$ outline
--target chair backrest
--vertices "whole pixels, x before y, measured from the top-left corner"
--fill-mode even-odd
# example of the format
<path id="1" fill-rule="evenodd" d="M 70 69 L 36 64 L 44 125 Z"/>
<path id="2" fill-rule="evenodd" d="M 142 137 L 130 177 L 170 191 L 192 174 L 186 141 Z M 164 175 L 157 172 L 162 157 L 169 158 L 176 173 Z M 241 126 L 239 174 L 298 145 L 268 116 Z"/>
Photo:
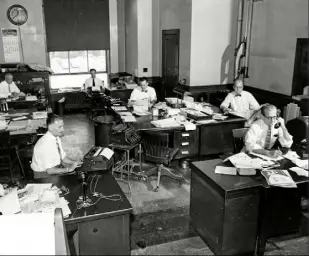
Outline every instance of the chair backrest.
<path id="1" fill-rule="evenodd" d="M 169 155 L 172 150 L 174 150 L 169 147 L 169 133 L 163 133 L 147 131 L 142 131 L 142 145 L 144 150 L 145 156 L 146 161 L 148 161 L 159 164 L 164 164 L 168 165 L 169 163 Z"/>
<path id="2" fill-rule="evenodd" d="M 1 131 L 0 134 L 0 142 L 1 140 L 0 147 L 0 156 L 5 156 L 10 155 L 10 132 L 8 131 Z"/>
<path id="3" fill-rule="evenodd" d="M 250 128 L 241 128 L 239 129 L 233 129 L 233 138 L 234 148 L 234 152 L 237 153 L 241 151 L 244 145 L 244 139 L 249 129 Z"/>

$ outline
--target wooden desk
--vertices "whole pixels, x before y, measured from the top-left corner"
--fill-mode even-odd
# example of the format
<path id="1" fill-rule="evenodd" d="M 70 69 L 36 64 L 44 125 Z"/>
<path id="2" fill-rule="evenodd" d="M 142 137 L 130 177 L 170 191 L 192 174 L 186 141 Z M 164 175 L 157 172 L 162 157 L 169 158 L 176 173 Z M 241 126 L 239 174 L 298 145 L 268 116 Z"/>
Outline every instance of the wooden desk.
<path id="1" fill-rule="evenodd" d="M 189 131 L 185 132 L 185 128 L 181 126 L 174 128 L 158 128 L 151 124 L 151 121 L 161 119 L 158 117 L 149 115 L 147 116 L 136 117 L 136 122 L 131 124 L 138 130 L 168 131 L 170 131 L 172 135 L 171 139 L 174 143 L 173 147 L 181 149 L 176 156 L 176 160 L 177 159 L 185 157 L 190 157 L 231 152 L 234 150 L 233 145 L 233 139 L 232 130 L 234 129 L 243 128 L 246 120 L 244 118 L 236 117 L 228 117 L 228 119 L 221 121 L 213 122 L 215 123 L 201 124 L 197 125 L 196 131 Z M 186 141 L 190 143 L 189 147 L 181 145 Z M 184 132 L 190 136 L 183 137 Z M 183 154 L 180 152 L 188 152 L 187 154 Z"/>
<path id="2" fill-rule="evenodd" d="M 257 254 L 264 254 L 266 239 L 275 236 L 287 234 L 295 232 L 299 228 L 300 220 L 300 197 L 304 191 L 308 191 L 308 182 L 308 178 L 296 176 L 291 171 L 294 181 L 298 184 L 298 189 L 272 187 L 268 186 L 264 177 L 260 174 L 253 176 L 235 176 L 215 174 L 214 170 L 216 165 L 222 162 L 221 158 L 207 161 L 195 162 L 191 164 L 191 180 L 190 213 L 191 223 L 195 229 L 212 250 L 216 254 L 254 254 L 257 242 Z M 289 163 L 282 161 L 282 167 L 287 168 Z"/>
<path id="3" fill-rule="evenodd" d="M 97 184 L 96 191 L 106 196 L 114 194 L 119 194 L 123 200 L 116 201 L 112 201 L 104 199 L 100 199 L 95 205 L 87 208 L 78 210 L 75 203 L 82 194 L 82 187 L 76 175 L 51 176 L 47 178 L 35 180 L 36 183 L 52 183 L 59 188 L 63 186 L 67 187 L 71 191 L 65 197 L 69 204 L 70 209 L 72 213 L 65 221 L 67 231 L 79 229 L 79 246 L 81 255 L 130 255 L 130 215 L 132 212 L 132 206 L 119 186 L 117 182 L 110 172 L 96 173 L 101 176 Z M 98 199 L 92 196 L 89 187 L 86 195 L 94 201 Z M 94 173 L 93 172 L 88 180 L 88 186 L 89 186 Z"/>

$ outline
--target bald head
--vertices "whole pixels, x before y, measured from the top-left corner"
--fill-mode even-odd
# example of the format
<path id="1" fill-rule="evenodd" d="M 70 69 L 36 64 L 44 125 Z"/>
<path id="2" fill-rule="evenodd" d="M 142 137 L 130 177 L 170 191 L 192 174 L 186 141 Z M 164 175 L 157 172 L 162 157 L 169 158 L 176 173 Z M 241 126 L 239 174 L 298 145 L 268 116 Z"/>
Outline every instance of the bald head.
<path id="1" fill-rule="evenodd" d="M 244 87 L 244 85 L 243 80 L 239 79 L 237 79 L 234 83 L 234 91 L 238 94 L 240 94 L 242 91 Z"/>
<path id="2" fill-rule="evenodd" d="M 5 81 L 9 84 L 11 84 L 13 81 L 13 75 L 11 73 L 7 73 L 5 76 Z"/>

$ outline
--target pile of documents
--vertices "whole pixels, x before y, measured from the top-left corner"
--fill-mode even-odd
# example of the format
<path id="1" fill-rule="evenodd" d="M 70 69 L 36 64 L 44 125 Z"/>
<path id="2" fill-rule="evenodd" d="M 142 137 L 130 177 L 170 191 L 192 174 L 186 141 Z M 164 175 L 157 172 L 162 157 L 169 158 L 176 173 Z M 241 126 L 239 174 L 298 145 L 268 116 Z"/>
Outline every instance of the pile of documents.
<path id="1" fill-rule="evenodd" d="M 118 113 L 121 117 L 124 122 L 136 122 L 136 119 L 131 112 L 125 111 L 123 112 L 118 112 Z"/>
<path id="2" fill-rule="evenodd" d="M 62 208 L 63 216 L 68 217 L 71 213 L 67 202 L 64 197 L 60 197 L 59 194 L 62 194 L 61 190 L 56 187 L 52 187 L 52 184 L 28 184 L 24 189 L 18 190 L 15 188 L 7 190 L 4 196 L 0 197 L 0 211 L 3 215 L 7 215 L 19 213 L 49 212 L 53 212 L 57 208 Z"/>
<path id="3" fill-rule="evenodd" d="M 165 128 L 174 127 L 178 127 L 181 125 L 173 118 L 166 118 L 166 119 L 151 121 L 151 123 L 155 126 L 159 128 Z"/>
<path id="4" fill-rule="evenodd" d="M 295 188 L 297 187 L 295 183 L 287 170 L 279 170 L 275 169 L 277 170 L 264 170 L 261 172 L 264 177 L 265 177 L 268 184 L 268 185 L 281 187 L 288 188 Z"/>

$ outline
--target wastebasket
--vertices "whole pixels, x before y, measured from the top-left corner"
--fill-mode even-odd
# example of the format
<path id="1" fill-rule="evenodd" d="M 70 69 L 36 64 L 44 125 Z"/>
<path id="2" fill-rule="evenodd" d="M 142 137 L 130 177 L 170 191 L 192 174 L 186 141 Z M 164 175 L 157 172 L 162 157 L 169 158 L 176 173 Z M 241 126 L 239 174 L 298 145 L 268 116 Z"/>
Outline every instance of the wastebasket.
<path id="1" fill-rule="evenodd" d="M 106 115 L 104 116 L 97 116 L 93 118 L 93 120 L 95 127 L 95 146 L 99 146 L 104 147 L 108 146 L 110 143 L 110 141 L 112 126 L 115 120 L 114 116 L 110 115 Z"/>

